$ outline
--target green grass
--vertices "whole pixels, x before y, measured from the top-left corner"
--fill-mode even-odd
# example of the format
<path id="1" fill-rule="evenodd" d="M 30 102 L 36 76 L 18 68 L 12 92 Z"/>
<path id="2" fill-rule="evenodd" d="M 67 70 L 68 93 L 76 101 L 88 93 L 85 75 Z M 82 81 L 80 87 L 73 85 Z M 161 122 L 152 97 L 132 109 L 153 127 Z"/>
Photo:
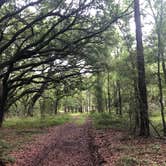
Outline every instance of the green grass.
<path id="1" fill-rule="evenodd" d="M 6 163 L 11 162 L 9 163 L 14 162 L 14 159 L 12 158 L 8 155 L 12 150 L 16 150 L 21 148 L 21 146 L 27 142 L 32 141 L 34 137 L 32 136 L 39 134 L 47 133 L 47 127 L 59 125 L 60 125 L 73 120 L 71 119 L 73 119 L 71 114 L 58 114 L 60 115 L 52 116 L 45 116 L 44 118 L 36 117 L 20 118 L 18 117 L 7 119 L 4 121 L 3 126 L 0 130 L 0 162 Z"/>
<path id="2" fill-rule="evenodd" d="M 159 122 L 161 122 L 161 114 L 159 109 L 158 111 L 152 112 L 150 112 L 150 116 L 149 114 L 151 120 L 158 123 Z"/>
<path id="3" fill-rule="evenodd" d="M 52 126 L 63 124 L 66 122 L 69 122 L 71 119 L 71 115 L 69 114 L 62 114 L 64 115 L 49 116 L 43 117 L 45 118 L 35 117 L 19 118 L 18 117 L 7 119 L 4 121 L 3 128 L 12 128 L 19 129 L 36 128 L 42 128 Z"/>
<path id="4" fill-rule="evenodd" d="M 122 117 L 115 115 L 107 113 L 93 113 L 90 115 L 93 120 L 93 123 L 96 128 L 99 129 L 113 128 L 116 129 L 121 130 L 125 129 L 124 130 L 128 128 L 129 124 L 129 123 L 126 117 Z"/>
<path id="5" fill-rule="evenodd" d="M 152 123 L 154 127 L 155 125 L 155 127 L 162 137 L 163 133 L 162 119 L 161 116 L 160 111 L 156 111 L 150 114 L 150 116 L 151 123 Z M 155 131 L 152 129 L 151 130 L 153 135 L 156 135 Z M 165 119 L 166 121 L 166 117 L 165 115 Z"/>
<path id="6" fill-rule="evenodd" d="M 73 120 L 72 121 L 78 125 L 81 125 L 85 123 L 87 118 L 88 118 L 89 114 L 85 113 L 73 113 L 75 114 L 71 114 Z"/>
<path id="7" fill-rule="evenodd" d="M 117 115 L 112 113 L 113 114 L 105 113 L 92 113 L 90 115 L 93 120 L 93 122 L 94 126 L 98 129 L 102 129 L 111 128 L 121 130 L 125 130 L 130 128 L 129 125 L 129 119 L 126 113 L 123 117 L 121 117 Z M 152 123 L 161 135 L 163 135 L 162 130 L 162 124 L 160 112 L 150 113 L 150 119 Z M 156 135 L 156 134 L 150 124 L 151 130 L 152 135 Z"/>

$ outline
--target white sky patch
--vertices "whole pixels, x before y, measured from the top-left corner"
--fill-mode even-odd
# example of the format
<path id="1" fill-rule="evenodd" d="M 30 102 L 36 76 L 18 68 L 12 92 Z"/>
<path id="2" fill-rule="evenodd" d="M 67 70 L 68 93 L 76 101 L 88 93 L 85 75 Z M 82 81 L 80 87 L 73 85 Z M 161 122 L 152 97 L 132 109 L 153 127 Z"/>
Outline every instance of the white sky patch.
<path id="1" fill-rule="evenodd" d="M 145 5 L 148 3 L 144 0 L 140 0 L 140 9 L 144 14 L 145 12 L 146 16 L 142 16 L 141 19 L 142 25 L 143 37 L 144 39 L 147 38 L 148 34 L 149 36 L 151 32 L 154 24 L 154 20 L 152 16 L 152 12 L 150 8 L 149 6 L 149 8 Z M 131 34 L 132 33 L 134 36 L 135 32 L 135 27 L 134 16 L 130 21 Z M 65 0 L 66 4 L 68 4 L 72 3 L 76 5 L 78 5 L 78 3 L 82 0 Z M 22 6 L 26 5 L 26 2 L 28 1 L 22 0 L 16 0 L 16 2 L 18 6 Z M 37 9 L 36 8 L 35 6 L 31 6 L 29 7 L 30 11 L 31 11 L 35 13 Z M 96 14 L 96 10 L 94 9 L 92 9 L 88 12 L 90 12 L 92 16 L 95 16 Z M 123 1 L 125 0 L 118 0 L 114 2 L 117 4 L 123 4 Z M 87 0 L 86 3 L 90 2 L 90 0 Z M 35 0 L 31 0 L 31 2 L 37 1 Z M 154 1 L 152 0 L 151 0 L 152 2 Z"/>
<path id="2" fill-rule="evenodd" d="M 16 6 L 20 7 L 21 8 L 23 6 L 27 6 L 25 5 L 31 2 L 35 2 L 38 0 L 25 1 L 27 0 L 16 0 Z M 35 13 L 37 11 L 36 6 L 29 6 L 28 8 L 31 12 Z"/>
<path id="3" fill-rule="evenodd" d="M 32 11 L 34 14 L 37 10 L 36 7 L 32 6 L 29 7 L 30 11 Z"/>
<path id="4" fill-rule="evenodd" d="M 145 15 L 146 16 L 141 15 L 142 31 L 143 35 L 143 39 L 145 39 L 151 34 L 154 24 L 154 18 L 152 16 L 152 12 L 150 8 L 151 7 L 146 6 L 145 2 L 146 3 L 148 3 L 143 0 L 140 0 L 140 7 L 141 13 L 144 13 Z M 130 21 L 130 26 L 132 34 L 135 34 L 135 27 L 134 16 Z"/>

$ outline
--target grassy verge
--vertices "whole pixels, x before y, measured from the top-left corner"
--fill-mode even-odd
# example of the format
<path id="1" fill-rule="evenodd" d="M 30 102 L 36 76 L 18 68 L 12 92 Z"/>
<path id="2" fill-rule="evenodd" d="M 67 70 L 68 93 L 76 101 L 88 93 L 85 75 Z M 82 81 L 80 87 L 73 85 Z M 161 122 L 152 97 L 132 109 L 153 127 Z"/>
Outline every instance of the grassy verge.
<path id="1" fill-rule="evenodd" d="M 98 129 L 103 129 L 110 128 L 124 130 L 129 129 L 130 127 L 129 119 L 127 115 L 123 115 L 123 117 L 121 117 L 117 115 L 112 113 L 113 114 L 105 113 L 92 113 L 90 115 L 93 120 L 93 122 L 94 126 Z M 149 115 L 151 116 L 150 117 L 151 122 L 153 125 L 157 130 L 160 134 L 162 137 L 163 133 L 161 116 L 159 112 Z M 152 135 L 156 135 L 155 131 L 154 130 L 150 125 Z"/>
<path id="2" fill-rule="evenodd" d="M 11 118 L 6 120 L 3 125 L 4 128 L 22 129 L 35 128 L 41 128 L 48 127 L 56 125 L 58 125 L 62 124 L 71 120 L 71 115 L 69 114 L 63 114 L 61 115 L 51 116 L 47 116 L 43 118 L 38 117 L 34 117 L 22 118 L 23 119 L 19 118 Z"/>
<path id="3" fill-rule="evenodd" d="M 129 128 L 129 122 L 125 116 L 122 117 L 115 115 L 107 113 L 93 113 L 90 115 L 93 121 L 94 126 L 98 129 L 115 128 L 113 129 L 122 130 L 127 130 L 125 129 Z"/>

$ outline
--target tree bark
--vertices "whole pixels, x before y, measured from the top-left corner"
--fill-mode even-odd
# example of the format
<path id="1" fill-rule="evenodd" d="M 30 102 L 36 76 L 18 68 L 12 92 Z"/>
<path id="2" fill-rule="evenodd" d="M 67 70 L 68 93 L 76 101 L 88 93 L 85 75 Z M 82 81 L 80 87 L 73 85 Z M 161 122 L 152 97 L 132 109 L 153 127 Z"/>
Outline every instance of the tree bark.
<path id="1" fill-rule="evenodd" d="M 107 88 L 108 98 L 108 110 L 110 114 L 111 112 L 111 101 L 110 88 L 110 75 L 108 70 L 107 77 L 107 84 L 108 84 Z"/>
<path id="2" fill-rule="evenodd" d="M 118 97 L 118 103 L 119 115 L 122 116 L 122 103 L 121 90 L 120 81 L 118 79 L 117 83 Z"/>
<path id="3" fill-rule="evenodd" d="M 3 85 L 1 81 L 0 84 L 0 128 L 2 125 L 2 123 L 4 115 L 4 111 L 3 98 L 2 100 L 3 96 Z"/>
<path id="4" fill-rule="evenodd" d="M 103 100 L 103 92 L 102 85 L 103 87 L 101 77 L 101 73 L 98 72 L 97 74 L 97 78 L 96 82 L 97 80 L 96 85 L 96 92 L 97 104 L 97 108 L 98 112 L 103 112 L 104 111 Z"/>
<path id="5" fill-rule="evenodd" d="M 162 69 L 163 69 L 165 84 L 166 82 L 166 68 L 164 56 L 163 50 L 161 53 L 162 63 Z"/>
<path id="6" fill-rule="evenodd" d="M 113 98 L 114 101 L 113 101 L 116 113 L 117 114 L 119 114 L 118 101 L 118 94 L 117 83 L 115 80 L 114 85 L 114 87 L 113 94 L 114 92 L 113 96 L 114 100 Z"/>
<path id="7" fill-rule="evenodd" d="M 38 100 L 42 95 L 47 87 L 47 82 L 43 82 L 45 83 L 41 84 L 39 91 L 33 96 L 30 102 L 29 108 L 28 109 L 27 116 L 31 116 L 32 118 L 33 114 L 33 110 L 35 105 Z"/>
<path id="8" fill-rule="evenodd" d="M 147 97 L 147 93 L 145 77 L 144 56 L 143 48 L 142 37 L 141 21 L 140 14 L 140 9 L 139 0 L 134 0 L 134 13 L 136 29 L 136 33 L 137 51 L 137 61 L 138 79 L 138 83 L 139 97 L 140 121 L 140 135 L 143 136 L 148 136 L 150 135 L 149 122 L 148 108 Z"/>
<path id="9" fill-rule="evenodd" d="M 134 96 L 135 101 L 133 102 L 135 102 L 135 106 L 134 111 L 135 109 L 134 116 L 134 133 L 137 133 L 137 129 L 139 129 L 140 123 L 139 112 L 138 108 L 139 104 L 138 101 L 139 103 L 139 96 L 137 84 L 137 80 L 135 79 L 133 82 L 134 90 L 134 94 L 135 98 Z"/>
<path id="10" fill-rule="evenodd" d="M 3 121 L 4 119 L 4 115 L 6 111 L 7 107 L 7 98 L 9 90 L 8 91 L 8 86 L 7 81 L 8 77 L 7 76 L 5 80 L 4 78 L 4 80 L 0 82 L 0 127 L 2 127 Z"/>
<path id="11" fill-rule="evenodd" d="M 4 112 L 5 112 L 4 108 L 4 104 L 0 101 L 0 127 L 2 127 L 2 125 L 4 117 Z M 0 98 L 0 100 L 1 100 L 1 99 Z"/>
<path id="12" fill-rule="evenodd" d="M 55 99 L 54 104 L 54 114 L 56 115 L 58 113 L 58 109 L 59 99 L 57 99 L 59 98 Z"/>
<path id="13" fill-rule="evenodd" d="M 29 105 L 28 109 L 27 116 L 33 117 L 33 112 L 35 104 L 42 94 L 42 92 L 37 92 L 32 98 Z"/>

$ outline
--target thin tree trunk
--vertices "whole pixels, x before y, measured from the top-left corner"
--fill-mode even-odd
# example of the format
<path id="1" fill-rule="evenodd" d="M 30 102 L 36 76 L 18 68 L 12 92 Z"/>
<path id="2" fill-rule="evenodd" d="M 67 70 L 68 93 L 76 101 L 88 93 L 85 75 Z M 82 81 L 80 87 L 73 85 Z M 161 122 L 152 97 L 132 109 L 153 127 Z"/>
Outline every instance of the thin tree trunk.
<path id="1" fill-rule="evenodd" d="M 27 116 L 31 116 L 32 118 L 33 114 L 34 107 L 39 98 L 41 97 L 45 90 L 47 86 L 47 82 L 44 82 L 40 87 L 39 91 L 33 96 L 30 102 L 29 108 L 28 109 Z"/>
<path id="2" fill-rule="evenodd" d="M 152 5 L 151 0 L 147 1 L 149 2 L 149 4 L 154 20 L 155 20 L 156 28 L 157 35 L 161 35 L 159 36 L 158 37 L 159 45 L 158 49 L 160 46 L 160 53 L 161 57 L 160 55 L 162 62 L 162 67 L 164 75 L 164 80 L 166 84 L 166 68 L 164 56 L 163 46 L 163 42 L 161 37 L 162 33 L 163 20 L 164 12 L 163 14 L 163 9 L 164 3 L 163 5 L 163 0 L 161 0 L 159 1 L 160 5 L 160 8 L 158 9 L 156 9 L 160 12 L 156 15 L 155 13 Z"/>
<path id="3" fill-rule="evenodd" d="M 158 72 L 157 74 L 158 78 L 159 95 L 159 100 L 161 109 L 161 113 L 163 128 L 163 133 L 165 137 L 166 135 L 166 125 L 164 113 L 164 109 L 163 98 L 162 81 L 160 71 L 160 65 L 161 51 L 161 38 L 160 34 L 161 35 L 159 31 L 158 33 L 158 54 L 157 58 Z"/>
<path id="4" fill-rule="evenodd" d="M 40 97 L 42 93 L 38 92 L 32 97 L 32 98 L 29 105 L 27 113 L 27 116 L 33 117 L 33 112 L 35 104 Z"/>
<path id="5" fill-rule="evenodd" d="M 104 110 L 106 110 L 107 112 L 108 108 L 108 104 L 107 93 L 104 92 L 104 105 L 103 106 Z"/>
<path id="6" fill-rule="evenodd" d="M 139 96 L 140 114 L 140 135 L 143 136 L 148 136 L 150 135 L 149 122 L 148 108 L 147 97 L 147 93 L 145 77 L 144 57 L 143 49 L 142 36 L 141 22 L 140 13 L 140 9 L 139 0 L 134 0 L 134 13 L 136 28 L 136 32 L 137 50 L 137 60 L 138 78 L 138 84 Z"/>
<path id="7" fill-rule="evenodd" d="M 162 65 L 162 69 L 163 69 L 165 84 L 166 82 L 166 68 L 164 56 L 163 50 L 161 53 Z"/>
<path id="8" fill-rule="evenodd" d="M 139 102 L 138 104 L 139 98 L 138 89 L 137 85 L 137 81 L 135 79 L 134 82 L 134 86 L 133 84 L 134 88 L 134 94 L 135 98 L 134 96 L 135 100 L 135 107 L 134 111 L 135 109 L 134 116 L 134 123 L 135 121 L 134 128 L 134 133 L 137 133 L 137 129 L 139 129 L 140 123 L 139 112 L 138 108 Z"/>
<path id="9" fill-rule="evenodd" d="M 58 113 L 58 109 L 59 99 L 57 98 L 54 102 L 54 114 L 56 115 Z"/>
<path id="10" fill-rule="evenodd" d="M 164 74 L 164 78 L 166 82 L 166 72 L 164 59 L 163 48 L 163 44 L 161 34 L 162 36 L 162 32 L 163 16 L 163 1 L 161 1 L 160 8 L 161 12 L 159 16 L 159 22 L 157 22 L 157 18 L 156 20 L 155 18 L 157 26 L 156 31 L 157 29 L 158 45 L 158 54 L 157 58 L 158 72 L 158 79 L 159 95 L 159 100 L 161 109 L 161 113 L 163 128 L 163 133 L 165 137 L 166 135 L 166 125 L 164 113 L 164 107 L 163 98 L 163 94 L 162 81 L 160 71 L 160 57 L 162 61 L 162 66 Z"/>
<path id="11" fill-rule="evenodd" d="M 103 106 L 103 91 L 102 86 L 101 73 L 98 72 L 97 75 L 96 90 L 97 105 L 97 108 L 98 112 L 103 112 L 104 111 Z"/>
<path id="12" fill-rule="evenodd" d="M 119 111 L 119 115 L 122 116 L 122 103 L 121 90 L 120 81 L 118 79 L 117 83 L 118 97 L 118 105 Z"/>
<path id="13" fill-rule="evenodd" d="M 41 118 L 45 118 L 46 104 L 46 102 L 44 98 L 42 98 L 44 99 L 40 101 L 40 112 Z"/>
<path id="14" fill-rule="evenodd" d="M 67 108 L 68 107 L 64 106 L 64 112 L 67 113 Z"/>
<path id="15" fill-rule="evenodd" d="M 4 111 L 5 113 L 4 106 L 4 105 L 1 101 L 0 103 L 0 127 L 2 127 L 2 125 L 4 117 Z"/>
<path id="16" fill-rule="evenodd" d="M 111 101 L 110 88 L 110 75 L 108 70 L 107 77 L 107 81 L 108 87 L 107 85 L 108 98 L 108 110 L 110 114 L 111 112 Z"/>
<path id="17" fill-rule="evenodd" d="M 91 105 L 91 95 L 89 90 L 88 99 L 89 99 L 88 102 L 89 103 L 88 106 L 89 112 L 92 110 Z"/>
<path id="18" fill-rule="evenodd" d="M 3 98 L 3 85 L 1 81 L 0 84 L 0 128 L 2 125 L 4 115 L 4 111 Z"/>
<path id="19" fill-rule="evenodd" d="M 115 82 L 114 85 L 114 105 L 116 110 L 116 114 L 119 114 L 118 99 L 118 95 L 117 82 Z"/>

